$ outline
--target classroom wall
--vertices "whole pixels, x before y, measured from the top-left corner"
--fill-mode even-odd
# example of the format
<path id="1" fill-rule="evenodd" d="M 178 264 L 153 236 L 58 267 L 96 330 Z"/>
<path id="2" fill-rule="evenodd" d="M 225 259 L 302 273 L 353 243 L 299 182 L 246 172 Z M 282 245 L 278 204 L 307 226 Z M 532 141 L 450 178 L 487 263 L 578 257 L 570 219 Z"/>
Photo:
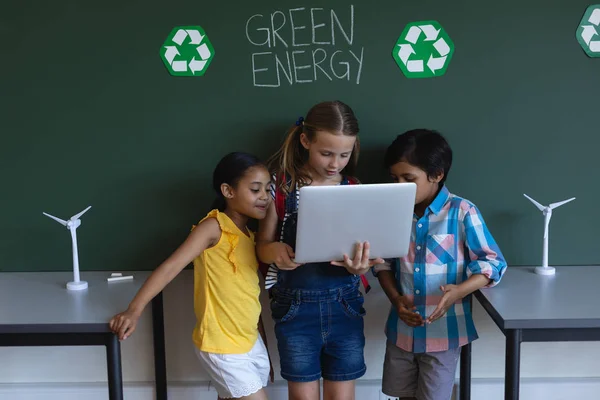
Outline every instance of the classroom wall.
<path id="1" fill-rule="evenodd" d="M 591 213 L 600 192 L 597 181 L 598 118 L 599 59 L 587 57 L 577 40 L 578 26 L 590 0 L 435 0 L 401 1 L 393 0 L 261 1 L 135 0 L 1 0 L 0 29 L 4 44 L 0 73 L 0 168 L 3 215 L 0 227 L 0 271 L 70 270 L 71 242 L 59 225 L 42 215 L 44 211 L 66 219 L 91 204 L 78 233 L 81 266 L 83 270 L 152 269 L 186 236 L 189 227 L 204 216 L 214 196 L 210 188 L 211 172 L 225 153 L 240 149 L 266 157 L 277 148 L 286 130 L 316 102 L 338 98 L 352 106 L 360 122 L 361 153 L 359 177 L 364 183 L 380 180 L 382 153 L 396 135 L 408 129 L 426 127 L 440 130 L 450 140 L 455 156 L 448 183 L 451 190 L 477 203 L 510 264 L 535 265 L 542 260 L 543 215 L 522 196 L 525 192 L 544 204 L 575 196 L 578 200 L 556 211 L 551 222 L 550 262 L 562 265 L 597 264 L 596 237 L 599 218 Z M 407 79 L 391 55 L 407 23 L 438 20 L 456 46 L 445 76 L 425 79 Z M 161 60 L 162 46 L 174 26 L 201 25 L 215 48 L 215 57 L 203 77 L 172 77 Z M 328 79 L 312 62 L 325 53 L 324 70 L 342 76 L 348 67 L 350 79 Z M 295 81 L 290 84 L 275 64 L 276 57 L 287 65 L 293 59 Z M 280 77 L 279 87 L 257 87 Z M 269 31 L 272 46 L 252 44 L 264 42 Z"/>
<path id="2" fill-rule="evenodd" d="M 286 2 L 266 0 L 252 2 L 146 1 L 3 0 L 0 5 L 0 30 L 5 44 L 0 65 L 0 204 L 5 212 L 0 227 L 0 271 L 70 270 L 71 242 L 58 225 L 42 216 L 42 210 L 65 218 L 92 204 L 78 232 L 82 270 L 150 270 L 165 258 L 204 214 L 211 201 L 210 172 L 223 153 L 242 148 L 265 157 L 276 148 L 287 128 L 315 102 L 336 98 L 349 102 L 359 116 L 363 148 L 359 176 L 365 183 L 382 179 L 381 154 L 395 135 L 407 129 L 424 126 L 442 130 L 454 148 L 455 160 L 449 181 L 451 189 L 477 203 L 511 265 L 535 265 L 541 261 L 542 216 L 521 194 L 528 193 L 544 204 L 577 195 L 577 201 L 556 212 L 552 219 L 550 263 L 565 265 L 598 263 L 596 246 L 599 214 L 593 213 L 600 190 L 597 181 L 599 59 L 587 58 L 576 39 L 577 27 L 589 0 L 466 0 L 374 1 Z M 324 46 L 329 56 L 340 48 L 352 63 L 352 78 L 287 83 L 282 75 L 281 87 L 261 87 L 253 69 L 253 55 L 268 50 L 282 58 L 297 48 L 255 46 L 247 37 L 246 23 L 254 14 L 288 13 L 296 7 L 322 7 L 337 14 L 344 29 L 354 29 L 352 45 L 347 44 L 336 24 L 337 46 Z M 104 348 L 0 348 L 0 400 L 106 400 Z M 599 343 L 525 343 L 522 354 L 522 400 L 599 399 L 600 393 L 600 347 Z M 216 398 L 195 359 L 190 338 L 193 325 L 191 272 L 187 270 L 166 289 L 165 302 L 168 374 L 172 398 L 202 400 Z M 456 52 L 444 78 L 406 80 L 392 58 L 392 48 L 406 23 L 436 18 L 454 40 Z M 201 24 L 215 46 L 216 58 L 203 78 L 175 78 L 168 75 L 160 58 L 161 46 L 174 25 Z M 502 400 L 504 345 L 502 334 L 477 304 L 474 313 L 481 337 L 473 347 L 473 399 Z M 367 374 L 358 384 L 359 400 L 378 400 L 384 347 L 383 326 L 389 304 L 376 282 L 366 300 Z M 123 343 L 123 370 L 127 400 L 151 400 L 153 371 L 150 319 L 144 314 L 136 335 Z M 285 384 L 280 380 L 270 390 L 273 399 L 285 399 Z M 291 44 L 293 33 L 288 23 L 280 35 Z M 361 65 L 353 62 L 349 50 L 365 55 Z M 310 27 L 307 10 L 295 21 Z M 273 64 L 261 79 L 276 79 Z M 273 335 L 269 343 L 278 369 Z M 302 81 L 314 68 L 299 70 Z"/>
<path id="3" fill-rule="evenodd" d="M 0 400 L 81 400 L 96 400 L 106 399 L 106 368 L 104 347 L 89 348 L 63 347 L 57 348 L 0 348 Z M 522 400 L 597 400 L 600 396 L 600 343 L 525 343 L 522 348 Z M 192 304 L 193 282 L 191 271 L 185 270 L 164 292 L 168 381 L 172 398 L 179 400 L 215 400 L 217 395 L 210 388 L 208 379 L 197 363 L 191 341 L 191 333 L 194 323 Z M 503 335 L 476 301 L 474 312 L 477 327 L 481 337 L 473 345 L 473 399 L 503 400 L 504 352 Z M 376 280 L 372 279 L 373 290 L 366 296 L 365 307 L 368 313 L 365 318 L 367 374 L 357 383 L 357 400 L 378 400 L 385 344 L 383 330 L 389 303 Z M 125 396 L 127 400 L 152 400 L 153 367 L 151 321 L 148 309 L 143 315 L 136 333 L 122 344 Z M 269 344 L 276 370 L 276 384 L 270 388 L 271 400 L 287 399 L 285 384 L 279 376 L 278 356 L 272 330 L 272 322 L 267 310 L 264 314 Z M 268 311 L 268 304 L 263 296 L 263 305 Z"/>

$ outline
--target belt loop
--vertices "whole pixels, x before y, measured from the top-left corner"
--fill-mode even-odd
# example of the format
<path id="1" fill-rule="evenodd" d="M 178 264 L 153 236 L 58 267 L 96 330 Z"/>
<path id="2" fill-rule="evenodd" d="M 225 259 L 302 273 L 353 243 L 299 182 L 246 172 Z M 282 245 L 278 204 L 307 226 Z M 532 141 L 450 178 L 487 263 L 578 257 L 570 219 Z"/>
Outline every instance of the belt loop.
<path id="1" fill-rule="evenodd" d="M 300 304 L 301 300 L 301 290 L 296 290 L 295 296 L 295 300 L 294 300 L 297 305 Z"/>

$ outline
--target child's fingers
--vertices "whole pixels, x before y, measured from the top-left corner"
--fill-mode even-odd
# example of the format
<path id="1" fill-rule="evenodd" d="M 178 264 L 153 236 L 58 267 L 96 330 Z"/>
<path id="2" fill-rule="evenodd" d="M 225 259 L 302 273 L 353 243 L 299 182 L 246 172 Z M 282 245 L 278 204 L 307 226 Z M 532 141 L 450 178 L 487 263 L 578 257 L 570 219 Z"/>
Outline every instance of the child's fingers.
<path id="1" fill-rule="evenodd" d="M 284 261 L 280 263 L 276 263 L 277 267 L 283 270 L 292 270 L 296 269 L 299 265 L 288 259 L 289 260 L 282 260 Z"/>
<path id="2" fill-rule="evenodd" d="M 369 260 L 370 250 L 370 246 L 369 242 L 365 242 L 363 246 L 362 256 L 360 260 L 361 260 L 361 265 L 365 265 L 368 264 Z"/>
<path id="3" fill-rule="evenodd" d="M 442 285 L 440 286 L 440 290 L 444 293 L 448 293 L 452 288 L 456 286 L 456 285 L 449 284 L 447 285 Z"/>
<path id="4" fill-rule="evenodd" d="M 120 315 L 114 319 L 112 331 L 116 334 L 118 333 L 123 322 L 123 318 L 122 315 Z"/>
<path id="5" fill-rule="evenodd" d="M 414 328 L 415 327 L 423 326 L 422 325 L 422 323 L 418 323 L 413 321 L 404 321 L 407 325 Z"/>
<path id="6" fill-rule="evenodd" d="M 398 312 L 399 317 L 403 319 L 410 320 L 410 322 L 419 326 L 422 325 L 423 320 L 421 316 L 415 312 L 416 308 L 409 300 L 404 297 L 402 297 L 399 302 L 396 306 L 397 314 Z"/>
<path id="7" fill-rule="evenodd" d="M 125 331 L 125 326 L 123 323 L 117 330 L 115 333 L 117 336 L 119 340 L 123 340 Z"/>
<path id="8" fill-rule="evenodd" d="M 433 322 L 442 316 L 444 312 L 442 307 L 439 304 L 438 306 L 434 311 L 427 319 L 427 320 L 429 323 Z"/>
<path id="9" fill-rule="evenodd" d="M 293 259 L 295 257 L 295 253 L 293 249 L 288 245 L 286 243 L 285 247 L 287 254 L 290 259 Z"/>
<path id="10" fill-rule="evenodd" d="M 125 340 L 128 335 L 129 330 L 130 332 L 131 322 L 130 320 L 126 320 L 122 325 L 119 330 L 119 334 L 118 335 L 120 340 Z"/>
<path id="11" fill-rule="evenodd" d="M 431 323 L 435 321 L 437 318 L 437 314 L 436 310 L 426 319 L 427 323 Z"/>
<path id="12" fill-rule="evenodd" d="M 135 322 L 134 324 L 127 329 L 123 337 L 123 340 L 127 339 L 135 330 L 136 326 Z"/>
<path id="13" fill-rule="evenodd" d="M 120 313 L 116 315 L 109 321 L 109 326 L 112 331 L 114 332 L 118 331 L 118 329 L 120 325 L 123 318 L 123 313 Z"/>
<path id="14" fill-rule="evenodd" d="M 288 245 L 284 245 L 284 250 L 279 252 L 277 259 L 275 260 L 275 264 L 281 269 L 287 270 L 291 270 L 297 268 L 300 264 L 294 263 L 293 258 L 295 255 L 294 251 Z"/>
<path id="15" fill-rule="evenodd" d="M 351 262 L 349 258 L 345 253 L 344 256 L 343 261 L 332 261 L 331 264 L 337 266 L 343 267 L 347 267 L 351 266 Z"/>
<path id="16" fill-rule="evenodd" d="M 421 320 L 422 318 L 420 315 L 415 313 L 415 312 L 410 311 L 403 309 L 405 310 L 398 310 L 398 312 L 399 316 L 403 316 L 403 317 L 412 319 Z"/>
<path id="17" fill-rule="evenodd" d="M 422 323 L 422 319 L 421 315 L 418 314 L 413 311 L 408 309 L 404 307 L 400 307 L 397 311 L 399 316 L 403 318 L 405 318 L 415 322 L 416 323 Z"/>
<path id="18" fill-rule="evenodd" d="M 363 244 L 361 243 L 357 243 L 355 247 L 355 255 L 353 261 L 353 265 L 356 265 L 360 263 L 363 257 Z"/>
<path id="19" fill-rule="evenodd" d="M 294 269 L 301 265 L 302 264 L 295 263 L 293 260 L 295 256 L 295 252 L 294 251 L 290 246 L 286 244 L 287 259 L 284 261 L 287 263 L 290 268 Z"/>
<path id="20" fill-rule="evenodd" d="M 400 318 L 408 325 L 412 327 L 420 326 L 424 324 L 423 323 L 422 319 L 418 318 L 402 316 Z"/>
<path id="21" fill-rule="evenodd" d="M 406 319 L 418 321 L 421 319 L 420 315 L 413 313 L 405 311 L 403 312 L 398 312 L 398 315 L 403 318 Z"/>
<path id="22" fill-rule="evenodd" d="M 384 264 L 385 262 L 386 261 L 381 258 L 376 258 L 378 259 L 369 260 L 369 267 L 380 264 Z"/>
<path id="23" fill-rule="evenodd" d="M 118 331 L 119 337 L 122 337 L 129 324 L 129 320 L 127 319 L 123 319 L 119 325 L 118 327 Z"/>

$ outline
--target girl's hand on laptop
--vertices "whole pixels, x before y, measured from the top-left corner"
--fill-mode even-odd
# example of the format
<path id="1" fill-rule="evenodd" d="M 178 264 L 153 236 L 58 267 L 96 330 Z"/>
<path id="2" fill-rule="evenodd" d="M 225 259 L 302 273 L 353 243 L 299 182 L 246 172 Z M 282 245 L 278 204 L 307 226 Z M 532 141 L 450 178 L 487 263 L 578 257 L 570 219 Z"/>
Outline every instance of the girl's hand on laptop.
<path id="1" fill-rule="evenodd" d="M 274 258 L 274 262 L 277 267 L 282 270 L 292 270 L 296 268 L 301 265 L 294 262 L 293 259 L 295 256 L 293 249 L 288 245 L 284 243 L 279 242 L 275 242 L 271 244 L 275 257 Z"/>
<path id="2" fill-rule="evenodd" d="M 374 265 L 384 263 L 383 258 L 369 259 L 370 253 L 370 245 L 367 241 L 363 243 L 357 243 L 355 247 L 355 254 L 353 259 L 351 259 L 346 255 L 344 255 L 344 262 L 334 261 L 330 263 L 333 265 L 340 266 L 346 268 L 346 270 L 352 274 L 363 275 Z"/>

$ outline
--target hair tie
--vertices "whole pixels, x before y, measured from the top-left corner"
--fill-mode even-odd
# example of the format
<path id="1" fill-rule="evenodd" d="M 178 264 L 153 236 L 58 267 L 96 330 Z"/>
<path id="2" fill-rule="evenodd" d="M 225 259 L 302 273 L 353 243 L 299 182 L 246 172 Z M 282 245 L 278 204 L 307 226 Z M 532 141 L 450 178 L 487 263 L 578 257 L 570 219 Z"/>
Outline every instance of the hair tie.
<path id="1" fill-rule="evenodd" d="M 299 118 L 296 122 L 296 126 L 300 126 L 303 125 L 304 121 L 304 117 L 299 117 Z"/>

